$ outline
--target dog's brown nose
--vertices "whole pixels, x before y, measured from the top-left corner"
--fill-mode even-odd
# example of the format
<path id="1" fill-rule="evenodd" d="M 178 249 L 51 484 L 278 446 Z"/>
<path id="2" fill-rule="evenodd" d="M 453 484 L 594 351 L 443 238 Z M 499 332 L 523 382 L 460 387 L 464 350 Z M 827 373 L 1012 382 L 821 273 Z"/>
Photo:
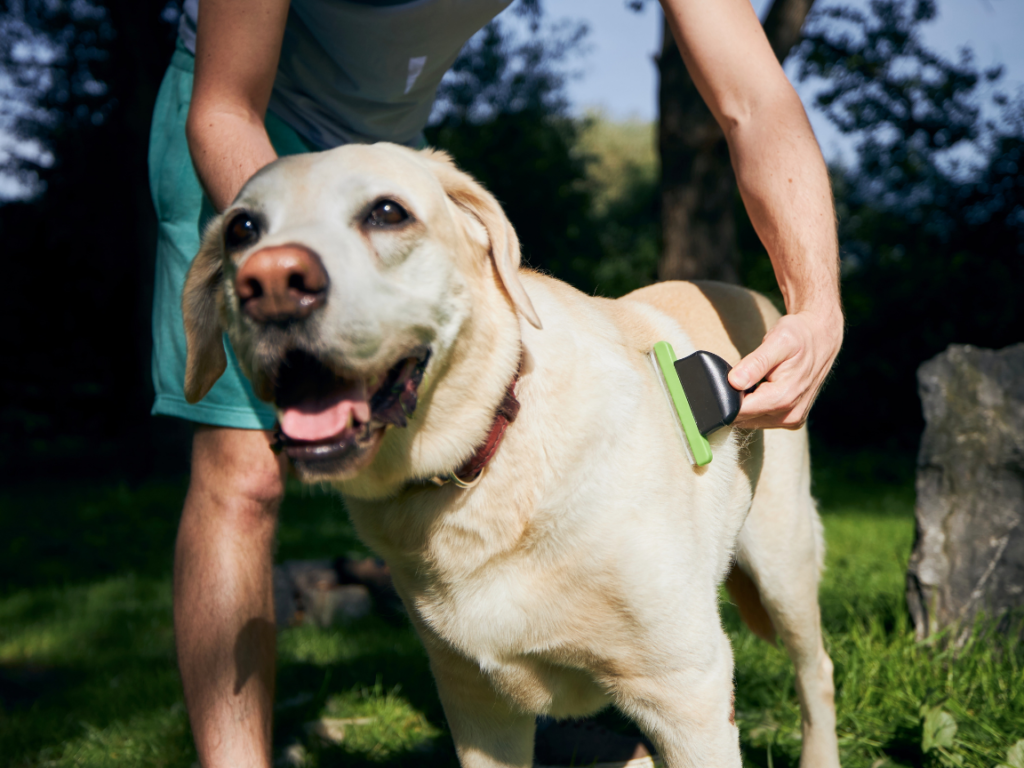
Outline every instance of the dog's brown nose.
<path id="1" fill-rule="evenodd" d="M 238 271 L 235 283 L 242 310 L 256 322 L 278 322 L 305 318 L 315 309 L 326 302 L 328 279 L 321 261 L 315 253 L 303 247 L 290 245 L 265 248 L 251 255 Z"/>

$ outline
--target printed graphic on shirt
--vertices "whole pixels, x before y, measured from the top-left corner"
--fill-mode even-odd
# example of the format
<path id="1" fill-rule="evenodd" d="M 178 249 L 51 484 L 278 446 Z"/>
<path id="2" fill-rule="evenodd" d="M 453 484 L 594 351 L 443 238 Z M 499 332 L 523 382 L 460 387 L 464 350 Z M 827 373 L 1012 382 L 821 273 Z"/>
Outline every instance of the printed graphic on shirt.
<path id="1" fill-rule="evenodd" d="M 427 60 L 427 56 L 411 57 L 409 63 L 407 80 L 404 93 L 407 94 L 411 91 L 417 79 L 423 71 Z"/>

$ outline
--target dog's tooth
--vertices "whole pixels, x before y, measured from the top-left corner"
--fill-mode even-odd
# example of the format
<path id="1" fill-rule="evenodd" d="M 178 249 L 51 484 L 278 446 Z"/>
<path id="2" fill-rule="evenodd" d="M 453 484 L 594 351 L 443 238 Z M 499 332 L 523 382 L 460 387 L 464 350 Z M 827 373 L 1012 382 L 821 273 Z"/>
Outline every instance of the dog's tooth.
<path id="1" fill-rule="evenodd" d="M 418 403 L 418 398 L 414 386 L 407 386 L 399 396 L 398 400 L 404 415 L 410 418 L 414 412 Z"/>
<path id="2" fill-rule="evenodd" d="M 403 429 L 408 423 L 400 405 L 396 402 L 390 406 L 374 413 L 374 418 L 384 424 L 389 424 Z"/>

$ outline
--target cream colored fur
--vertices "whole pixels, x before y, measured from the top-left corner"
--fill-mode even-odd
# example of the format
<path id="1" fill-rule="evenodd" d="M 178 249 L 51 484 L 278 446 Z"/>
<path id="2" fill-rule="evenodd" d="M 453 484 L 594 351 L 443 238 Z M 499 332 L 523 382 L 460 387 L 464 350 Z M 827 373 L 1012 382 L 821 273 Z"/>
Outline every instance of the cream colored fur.
<path id="1" fill-rule="evenodd" d="M 254 177 L 227 214 L 211 225 L 185 291 L 184 308 L 190 347 L 188 392 L 201 397 L 224 367 L 214 342 L 225 323 L 244 370 L 258 381 L 259 333 L 238 310 L 231 279 L 247 252 L 228 259 L 220 247 L 223 224 L 240 207 L 261 212 L 268 228 L 257 247 L 297 242 L 319 254 L 331 279 L 331 294 L 312 326 L 326 359 L 357 373 L 386 371 L 410 342 L 429 343 L 433 352 L 414 417 L 405 429 L 389 429 L 373 462 L 354 477 L 337 480 L 360 536 L 389 562 L 397 588 L 425 645 L 461 761 L 467 767 L 530 765 L 535 715 L 582 716 L 615 703 L 648 733 L 668 766 L 740 766 L 738 731 L 730 716 L 734 661 L 718 614 L 718 589 L 736 561 L 757 588 L 740 601 L 745 616 L 763 615 L 761 634 L 777 631 L 795 664 L 803 717 L 803 766 L 838 766 L 831 663 L 822 646 L 817 595 L 823 549 L 818 518 L 811 496 L 806 432 L 721 430 L 710 437 L 715 459 L 701 470 L 690 466 L 672 421 L 674 417 L 646 356 L 655 341 L 669 340 L 679 357 L 704 347 L 734 362 L 755 347 L 778 315 L 765 298 L 731 286 L 690 283 L 659 284 L 614 301 L 589 297 L 550 277 L 519 269 L 518 242 L 495 200 L 439 154 L 376 144 L 280 161 Z M 460 466 L 483 440 L 522 355 L 518 416 L 478 485 L 468 490 L 421 481 Z M 397 199 L 413 214 L 414 224 L 398 232 L 368 231 L 359 225 L 368 205 L 382 197 Z"/>

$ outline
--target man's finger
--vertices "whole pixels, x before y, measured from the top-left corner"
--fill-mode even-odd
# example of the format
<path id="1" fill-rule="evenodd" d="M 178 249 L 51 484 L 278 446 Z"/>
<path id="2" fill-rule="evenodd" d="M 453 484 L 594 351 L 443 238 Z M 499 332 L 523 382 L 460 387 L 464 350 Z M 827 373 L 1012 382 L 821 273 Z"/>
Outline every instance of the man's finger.
<path id="1" fill-rule="evenodd" d="M 745 357 L 730 371 L 729 378 L 730 385 L 739 390 L 745 391 L 764 379 L 780 364 L 791 357 L 799 351 L 799 343 L 790 333 L 776 329 L 769 333 L 759 347 Z"/>
<path id="2" fill-rule="evenodd" d="M 793 404 L 786 396 L 785 386 L 765 380 L 758 388 L 744 396 L 740 410 L 735 420 L 737 424 L 748 418 L 756 416 L 777 415 L 783 414 L 792 408 Z"/>
<path id="3" fill-rule="evenodd" d="M 768 396 L 760 400 L 756 399 L 756 395 L 770 385 L 765 383 L 753 393 L 745 397 L 741 409 L 732 426 L 749 429 L 775 427 L 794 429 L 802 425 L 806 419 L 807 410 L 802 399 L 798 399 L 795 403 L 781 402 L 771 393 L 764 393 Z"/>
<path id="4" fill-rule="evenodd" d="M 781 418 L 777 416 L 760 416 L 741 423 L 736 421 L 733 426 L 744 430 L 763 429 L 779 429 L 796 430 L 805 424 L 806 417 L 798 417 L 788 413 L 786 416 Z"/>

